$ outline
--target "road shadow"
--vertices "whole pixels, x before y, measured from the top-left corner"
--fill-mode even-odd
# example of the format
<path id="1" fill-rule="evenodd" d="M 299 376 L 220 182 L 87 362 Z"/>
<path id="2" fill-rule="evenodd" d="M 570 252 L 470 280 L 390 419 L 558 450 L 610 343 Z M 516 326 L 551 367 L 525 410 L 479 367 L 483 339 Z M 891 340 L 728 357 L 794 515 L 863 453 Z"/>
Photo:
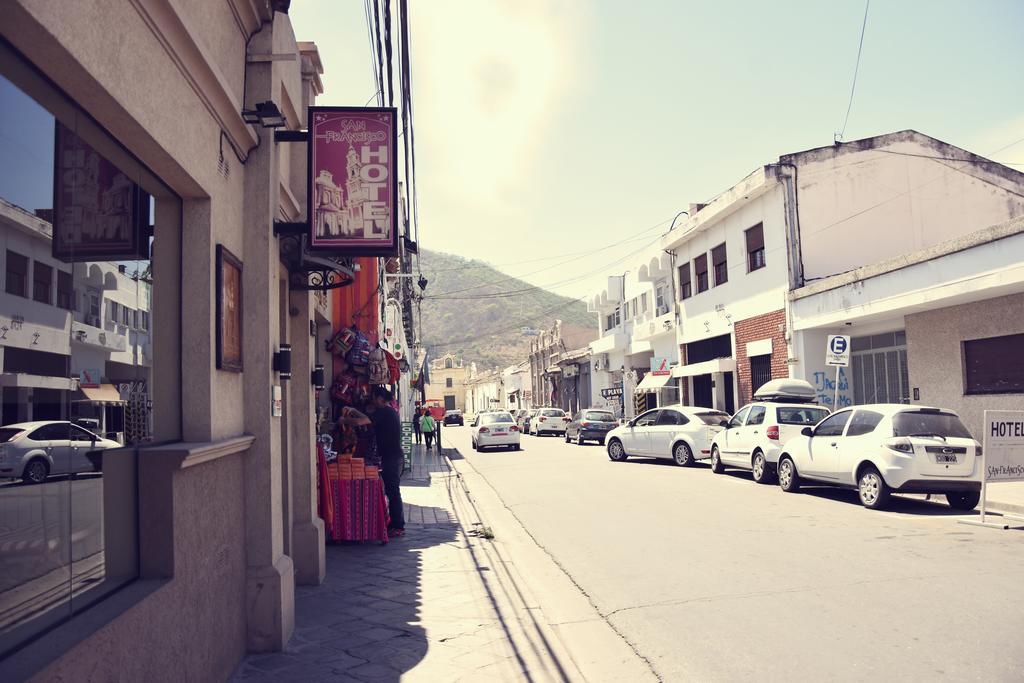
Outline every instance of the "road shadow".
<path id="1" fill-rule="evenodd" d="M 902 514 L 920 516 L 947 516 L 980 515 L 977 510 L 967 511 L 954 509 L 948 506 L 944 496 L 940 494 L 932 495 L 930 500 L 915 498 L 894 493 L 884 511 Z M 850 489 L 823 486 L 803 485 L 800 490 L 801 493 L 819 498 L 831 500 L 853 506 L 862 507 L 857 491 Z"/>
<path id="2" fill-rule="evenodd" d="M 232 681 L 295 681 L 362 680 L 397 682 L 425 658 L 429 645 L 426 631 L 420 623 L 420 608 L 422 604 L 422 556 L 425 549 L 458 540 L 458 524 L 454 520 L 444 523 L 407 523 L 405 536 L 392 540 L 386 545 L 375 543 L 349 543 L 329 544 L 326 549 L 327 576 L 321 586 L 297 586 L 295 592 L 295 630 L 292 639 L 283 652 L 247 657 L 235 673 Z M 448 510 L 411 505 L 423 516 L 450 520 Z"/>

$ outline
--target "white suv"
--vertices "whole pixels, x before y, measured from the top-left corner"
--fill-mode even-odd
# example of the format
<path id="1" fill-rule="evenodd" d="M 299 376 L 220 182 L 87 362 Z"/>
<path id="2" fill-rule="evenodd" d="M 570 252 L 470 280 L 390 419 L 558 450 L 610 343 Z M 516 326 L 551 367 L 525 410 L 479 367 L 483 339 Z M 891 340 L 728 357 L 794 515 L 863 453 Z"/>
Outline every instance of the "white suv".
<path id="1" fill-rule="evenodd" d="M 785 443 L 778 464 L 779 485 L 786 493 L 798 490 L 803 480 L 857 489 L 863 506 L 873 509 L 884 508 L 893 492 L 944 494 L 951 508 L 971 511 L 979 502 L 981 486 L 980 446 L 954 412 L 929 407 L 901 404 L 877 404 L 858 406 L 837 411 L 813 428 L 804 428 L 801 435 Z"/>
<path id="2" fill-rule="evenodd" d="M 785 442 L 799 435 L 804 427 L 815 425 L 829 415 L 829 410 L 820 406 L 806 403 L 781 403 L 760 401 L 747 405 L 733 416 L 725 429 L 717 434 L 712 445 L 711 456 L 711 468 L 714 473 L 721 473 L 728 467 L 751 470 L 755 482 L 762 484 L 769 483 L 775 475 L 779 455 Z"/>

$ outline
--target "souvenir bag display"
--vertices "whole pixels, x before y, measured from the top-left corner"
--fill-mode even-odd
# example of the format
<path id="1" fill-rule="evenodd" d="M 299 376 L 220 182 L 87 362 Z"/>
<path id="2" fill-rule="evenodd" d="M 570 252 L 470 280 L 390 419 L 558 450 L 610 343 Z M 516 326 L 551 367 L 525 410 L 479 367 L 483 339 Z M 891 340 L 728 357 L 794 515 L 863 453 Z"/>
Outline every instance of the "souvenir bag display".
<path id="1" fill-rule="evenodd" d="M 339 356 L 345 356 L 351 349 L 357 339 L 358 331 L 353 328 L 341 328 L 326 344 L 327 350 L 334 355 Z"/>
<path id="2" fill-rule="evenodd" d="M 391 374 L 390 374 L 385 350 L 379 347 L 377 347 L 370 352 L 368 356 L 368 374 L 370 383 L 379 385 L 391 383 Z"/>
<path id="3" fill-rule="evenodd" d="M 355 333 L 355 338 L 349 350 L 345 355 L 346 361 L 356 369 L 356 371 L 364 374 L 369 363 L 369 357 L 372 349 L 372 345 L 366 335 L 352 327 Z"/>
<path id="4" fill-rule="evenodd" d="M 347 370 L 337 374 L 331 388 L 331 396 L 334 401 L 346 405 L 351 405 L 356 401 L 358 392 L 359 378 L 354 372 Z"/>

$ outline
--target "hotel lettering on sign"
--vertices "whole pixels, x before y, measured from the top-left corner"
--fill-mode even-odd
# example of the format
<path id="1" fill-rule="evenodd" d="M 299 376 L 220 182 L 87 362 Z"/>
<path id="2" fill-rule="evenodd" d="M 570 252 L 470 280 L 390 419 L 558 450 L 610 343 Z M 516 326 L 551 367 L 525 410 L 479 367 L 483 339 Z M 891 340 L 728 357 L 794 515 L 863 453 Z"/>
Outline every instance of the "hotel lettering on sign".
<path id="1" fill-rule="evenodd" d="M 988 411 L 984 412 L 983 454 L 986 482 L 1002 481 L 1024 481 L 1024 411 Z"/>
<path id="2" fill-rule="evenodd" d="M 308 247 L 312 250 L 340 256 L 392 256 L 398 253 L 397 193 L 398 183 L 396 159 L 397 144 L 396 110 L 392 108 L 317 107 L 309 107 L 309 187 L 308 196 L 309 236 Z"/>

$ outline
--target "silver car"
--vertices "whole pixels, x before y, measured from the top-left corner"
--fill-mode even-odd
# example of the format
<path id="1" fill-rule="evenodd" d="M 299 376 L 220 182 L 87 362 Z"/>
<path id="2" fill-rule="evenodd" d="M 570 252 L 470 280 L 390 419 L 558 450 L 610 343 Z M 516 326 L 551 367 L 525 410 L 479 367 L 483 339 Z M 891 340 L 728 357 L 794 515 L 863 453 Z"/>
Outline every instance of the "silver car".
<path id="1" fill-rule="evenodd" d="M 119 443 L 99 436 L 67 421 L 36 421 L 9 425 L 0 427 L 0 478 L 20 478 L 29 483 L 42 483 L 48 476 L 95 471 L 96 467 L 88 456 L 95 451 L 122 447 Z"/>

